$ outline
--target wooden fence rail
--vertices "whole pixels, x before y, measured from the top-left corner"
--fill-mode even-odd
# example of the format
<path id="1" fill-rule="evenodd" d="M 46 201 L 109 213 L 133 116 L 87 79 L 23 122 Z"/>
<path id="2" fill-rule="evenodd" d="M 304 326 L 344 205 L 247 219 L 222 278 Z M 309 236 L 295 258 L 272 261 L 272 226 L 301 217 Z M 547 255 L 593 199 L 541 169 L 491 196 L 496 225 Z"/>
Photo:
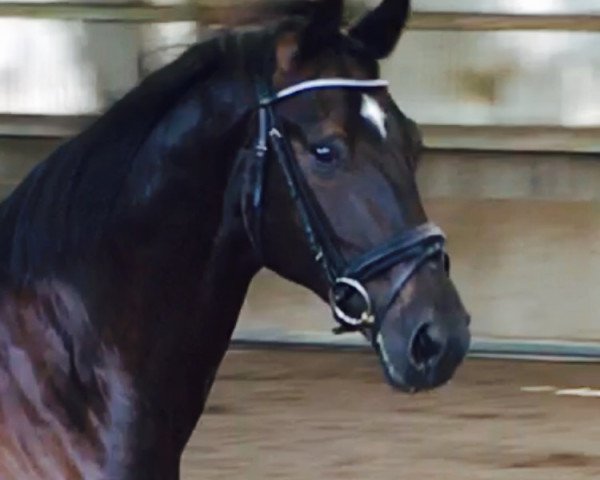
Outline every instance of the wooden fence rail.
<path id="1" fill-rule="evenodd" d="M 207 25 L 219 24 L 223 17 L 223 5 L 200 3 L 190 3 L 172 6 L 157 6 L 140 3 L 110 4 L 44 3 L 18 3 L 0 3 L 0 17 L 65 20 L 94 22 L 133 23 L 159 23 L 181 21 L 197 21 Z M 541 30 L 595 32 L 600 32 L 600 15 L 563 14 L 530 14 L 526 15 L 508 14 L 414 11 L 408 26 L 411 30 L 446 31 L 492 31 Z M 365 7 L 355 3 L 352 7 L 353 12 L 360 11 Z M 228 3 L 226 8 L 233 9 L 242 7 Z"/>

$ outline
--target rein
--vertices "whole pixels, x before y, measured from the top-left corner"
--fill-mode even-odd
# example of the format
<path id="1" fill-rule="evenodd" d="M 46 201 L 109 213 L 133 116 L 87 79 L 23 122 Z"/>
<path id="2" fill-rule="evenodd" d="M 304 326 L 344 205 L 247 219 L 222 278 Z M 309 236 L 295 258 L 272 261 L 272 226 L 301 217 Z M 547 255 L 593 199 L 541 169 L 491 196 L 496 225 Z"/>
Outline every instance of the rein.
<path id="1" fill-rule="evenodd" d="M 330 78 L 304 81 L 272 94 L 263 85 L 259 83 L 258 134 L 252 153 L 253 160 L 249 176 L 249 194 L 242 197 L 245 226 L 254 249 L 262 259 L 261 223 L 265 172 L 268 158 L 267 153 L 272 151 L 284 173 L 288 189 L 297 209 L 303 230 L 314 258 L 322 267 L 330 286 L 329 299 L 334 317 L 339 324 L 336 333 L 371 330 L 371 338 L 375 339 L 383 316 L 403 288 L 422 265 L 436 258 L 442 259 L 447 272 L 449 267 L 448 257 L 444 249 L 445 235 L 439 227 L 430 223 L 419 225 L 366 252 L 350 262 L 346 261 L 333 241 L 334 235 L 324 212 L 315 200 L 311 190 L 296 160 L 290 143 L 284 135 L 273 107 L 278 103 L 298 94 L 319 89 L 343 89 L 366 90 L 385 88 L 390 84 L 386 81 L 378 79 L 362 80 L 339 78 Z M 384 304 L 381 315 L 376 315 L 371 297 L 364 284 L 398 264 L 404 265 L 400 276 L 394 280 L 393 287 Z M 342 304 L 356 295 L 361 299 L 364 307 L 358 317 L 348 313 Z"/>

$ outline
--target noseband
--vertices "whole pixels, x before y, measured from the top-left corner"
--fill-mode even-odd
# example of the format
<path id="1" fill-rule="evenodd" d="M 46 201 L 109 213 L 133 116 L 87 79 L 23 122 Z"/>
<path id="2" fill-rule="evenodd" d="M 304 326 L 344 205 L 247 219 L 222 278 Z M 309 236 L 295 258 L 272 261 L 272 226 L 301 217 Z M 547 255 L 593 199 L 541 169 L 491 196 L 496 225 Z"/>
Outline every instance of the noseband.
<path id="1" fill-rule="evenodd" d="M 322 89 L 350 89 L 362 91 L 385 88 L 389 85 L 386 80 L 363 80 L 332 78 L 305 81 L 272 94 L 265 88 L 259 87 L 258 126 L 258 135 L 251 153 L 253 160 L 249 168 L 246 186 L 247 192 L 242 195 L 242 207 L 245 225 L 256 253 L 262 257 L 261 224 L 265 173 L 269 151 L 273 152 L 284 174 L 289 192 L 296 206 L 302 227 L 314 258 L 322 267 L 330 286 L 329 300 L 335 319 L 340 325 L 336 332 L 341 333 L 351 331 L 370 330 L 374 339 L 382 317 L 406 284 L 422 265 L 436 258 L 442 259 L 447 271 L 449 266 L 448 257 L 444 250 L 445 236 L 441 229 L 435 225 L 428 223 L 410 229 L 349 262 L 345 259 L 333 241 L 335 236 L 324 212 L 316 200 L 296 159 L 289 141 L 283 134 L 273 106 L 278 103 L 304 92 Z M 394 279 L 393 286 L 380 315 L 376 315 L 371 297 L 364 285 L 396 265 L 403 265 L 400 276 Z M 364 305 L 360 315 L 354 316 L 343 309 L 343 302 L 358 295 Z"/>

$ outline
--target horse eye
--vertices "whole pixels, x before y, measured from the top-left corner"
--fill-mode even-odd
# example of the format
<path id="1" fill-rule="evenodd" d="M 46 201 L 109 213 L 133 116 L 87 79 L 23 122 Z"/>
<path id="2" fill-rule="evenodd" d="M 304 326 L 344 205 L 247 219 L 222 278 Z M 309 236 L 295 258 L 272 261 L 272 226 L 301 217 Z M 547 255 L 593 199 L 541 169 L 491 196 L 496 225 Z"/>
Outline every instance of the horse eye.
<path id="1" fill-rule="evenodd" d="M 332 163 L 335 159 L 335 154 L 332 148 L 325 146 L 314 147 L 312 152 L 316 159 L 321 162 L 326 163 Z"/>

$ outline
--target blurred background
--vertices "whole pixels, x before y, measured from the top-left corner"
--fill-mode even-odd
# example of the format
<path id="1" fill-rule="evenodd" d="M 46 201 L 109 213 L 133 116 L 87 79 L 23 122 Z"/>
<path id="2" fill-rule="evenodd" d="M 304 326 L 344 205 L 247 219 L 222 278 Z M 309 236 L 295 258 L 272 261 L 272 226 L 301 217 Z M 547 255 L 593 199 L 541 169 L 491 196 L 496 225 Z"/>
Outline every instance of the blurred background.
<path id="1" fill-rule="evenodd" d="M 540 339 L 560 346 L 569 341 L 600 342 L 600 51 L 600 0 L 413 0 L 413 18 L 395 54 L 385 62 L 383 72 L 401 109 L 421 125 L 427 150 L 418 176 L 429 216 L 447 231 L 454 278 L 473 317 L 473 330 L 481 346 L 488 342 L 535 345 Z M 223 4 L 217 0 L 186 3 L 168 0 L 139 4 L 94 0 L 80 3 L 0 2 L 0 198 L 10 192 L 17 182 L 67 136 L 72 136 L 149 73 L 179 55 L 188 45 L 215 33 L 210 6 Z M 329 311 L 312 294 L 263 272 L 258 276 L 248 297 L 237 334 L 240 339 L 300 338 L 333 341 Z M 350 13 L 360 12 L 376 1 L 352 3 Z"/>

